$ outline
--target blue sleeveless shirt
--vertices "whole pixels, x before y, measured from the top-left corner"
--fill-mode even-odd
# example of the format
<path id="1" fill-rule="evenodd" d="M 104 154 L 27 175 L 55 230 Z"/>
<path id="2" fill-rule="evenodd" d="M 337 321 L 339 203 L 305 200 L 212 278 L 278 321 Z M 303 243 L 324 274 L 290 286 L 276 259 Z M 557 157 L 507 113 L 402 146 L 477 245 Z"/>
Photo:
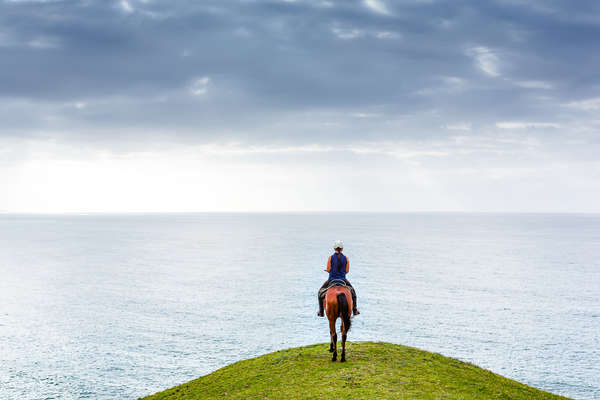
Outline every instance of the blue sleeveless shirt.
<path id="1" fill-rule="evenodd" d="M 330 267 L 331 265 L 329 276 L 329 280 L 337 279 L 341 279 L 346 280 L 346 274 L 347 258 L 341 253 L 339 260 L 336 252 L 331 257 Z"/>

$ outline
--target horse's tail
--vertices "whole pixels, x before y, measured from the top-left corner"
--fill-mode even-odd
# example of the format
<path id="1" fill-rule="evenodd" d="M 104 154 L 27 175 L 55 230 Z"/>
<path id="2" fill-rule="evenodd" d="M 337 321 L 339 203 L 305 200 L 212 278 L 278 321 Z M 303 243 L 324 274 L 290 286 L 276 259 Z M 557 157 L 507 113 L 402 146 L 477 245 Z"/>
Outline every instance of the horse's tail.
<path id="1" fill-rule="evenodd" d="M 350 330 L 351 324 L 350 312 L 347 299 L 345 294 L 343 293 L 338 293 L 337 296 L 338 305 L 346 331 L 346 332 Z"/>

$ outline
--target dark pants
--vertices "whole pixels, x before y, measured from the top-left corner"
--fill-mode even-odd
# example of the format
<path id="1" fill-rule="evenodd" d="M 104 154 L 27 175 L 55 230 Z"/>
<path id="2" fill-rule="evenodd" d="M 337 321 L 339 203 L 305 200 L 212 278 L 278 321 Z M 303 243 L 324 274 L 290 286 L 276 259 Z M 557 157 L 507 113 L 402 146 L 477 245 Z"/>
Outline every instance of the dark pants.
<path id="1" fill-rule="evenodd" d="M 344 279 L 344 281 L 350 288 L 353 304 L 353 309 L 356 310 L 357 306 L 356 298 L 356 294 L 354 289 L 351 284 L 348 280 Z M 322 300 L 319 296 L 318 299 L 319 305 L 319 309 L 322 313 L 323 309 L 323 298 Z M 322 285 L 321 289 L 325 288 L 330 285 L 328 284 L 332 281 L 328 280 Z"/>

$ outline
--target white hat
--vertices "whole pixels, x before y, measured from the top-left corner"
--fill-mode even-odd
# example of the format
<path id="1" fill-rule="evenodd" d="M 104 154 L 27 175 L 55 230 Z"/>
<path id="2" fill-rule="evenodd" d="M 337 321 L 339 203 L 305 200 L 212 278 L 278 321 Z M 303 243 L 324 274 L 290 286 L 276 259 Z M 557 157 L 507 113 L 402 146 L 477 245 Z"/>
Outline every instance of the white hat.
<path id="1" fill-rule="evenodd" d="M 335 240 L 333 246 L 334 249 L 343 249 L 344 246 L 342 241 L 340 240 Z"/>

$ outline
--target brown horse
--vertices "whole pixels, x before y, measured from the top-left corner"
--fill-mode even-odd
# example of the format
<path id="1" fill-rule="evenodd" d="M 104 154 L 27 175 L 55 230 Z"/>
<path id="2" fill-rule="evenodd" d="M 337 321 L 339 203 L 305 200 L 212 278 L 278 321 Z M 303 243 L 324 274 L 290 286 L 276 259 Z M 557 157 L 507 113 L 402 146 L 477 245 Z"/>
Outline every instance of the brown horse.
<path id="1" fill-rule="evenodd" d="M 329 321 L 330 334 L 331 340 L 329 351 L 333 353 L 332 361 L 336 361 L 337 357 L 337 344 L 336 321 L 338 317 L 342 320 L 341 326 L 342 342 L 342 352 L 340 361 L 345 363 L 345 345 L 348 332 L 351 326 L 351 311 L 353 308 L 352 297 L 349 289 L 343 286 L 333 286 L 327 290 L 325 298 L 325 312 Z"/>

